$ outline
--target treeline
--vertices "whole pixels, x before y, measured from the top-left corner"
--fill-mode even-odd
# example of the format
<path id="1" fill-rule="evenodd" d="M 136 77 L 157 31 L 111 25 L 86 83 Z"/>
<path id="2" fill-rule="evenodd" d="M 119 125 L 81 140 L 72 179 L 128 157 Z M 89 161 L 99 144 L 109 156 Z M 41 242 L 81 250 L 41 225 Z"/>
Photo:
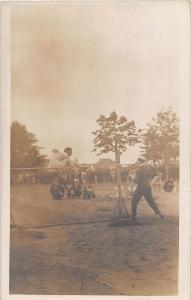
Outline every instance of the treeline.
<path id="1" fill-rule="evenodd" d="M 151 122 L 147 124 L 145 128 L 137 128 L 135 121 L 130 120 L 125 116 L 118 116 L 116 112 L 113 112 L 107 116 L 101 115 L 97 120 L 98 129 L 91 133 L 94 135 L 93 144 L 93 150 L 99 155 L 113 152 L 116 160 L 117 158 L 117 153 L 119 156 L 129 148 L 137 144 L 140 146 L 141 152 L 145 159 L 151 161 L 155 164 L 159 163 L 163 168 L 167 178 L 169 176 L 173 165 L 178 169 L 179 153 L 179 121 L 175 112 L 170 107 L 169 109 L 158 112 Z M 37 137 L 32 133 L 27 130 L 26 126 L 14 120 L 11 125 L 11 168 L 38 167 L 44 166 L 47 161 L 47 157 L 41 153 L 42 147 L 39 146 Z M 97 176 L 97 181 L 109 180 L 110 176 L 108 171 L 103 169 L 102 171 L 99 171 L 97 175 L 93 174 L 89 174 L 88 177 Z M 123 179 L 127 174 L 122 176 Z"/>
<path id="2" fill-rule="evenodd" d="M 10 156 L 11 168 L 22 168 L 39 167 L 44 165 L 47 160 L 47 159 L 46 155 L 45 155 L 40 152 L 43 148 L 38 146 L 38 140 L 35 134 L 29 132 L 26 127 L 25 125 L 21 124 L 17 121 L 13 121 L 11 125 L 11 143 Z"/>
<path id="3" fill-rule="evenodd" d="M 135 121 L 129 119 L 125 116 L 118 116 L 115 111 L 108 116 L 101 115 L 97 120 L 98 129 L 91 133 L 95 136 L 93 141 L 94 145 L 93 151 L 99 155 L 106 153 L 113 152 L 117 163 L 120 163 L 120 157 L 128 148 L 138 144 L 141 150 L 142 155 L 147 161 L 151 161 L 152 163 L 157 165 L 159 164 L 165 166 L 166 177 L 169 178 L 169 169 L 172 164 L 178 165 L 179 155 L 179 121 L 175 112 L 170 108 L 167 110 L 162 110 L 158 112 L 151 122 L 147 124 L 145 128 L 137 128 Z"/>

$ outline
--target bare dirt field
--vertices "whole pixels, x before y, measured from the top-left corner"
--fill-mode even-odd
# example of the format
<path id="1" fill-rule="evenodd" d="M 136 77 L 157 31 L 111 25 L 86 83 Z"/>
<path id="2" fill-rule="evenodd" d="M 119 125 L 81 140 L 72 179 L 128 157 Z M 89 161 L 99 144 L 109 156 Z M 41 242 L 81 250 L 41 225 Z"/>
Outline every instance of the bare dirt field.
<path id="1" fill-rule="evenodd" d="M 178 255 L 178 192 L 169 193 L 153 191 L 157 198 L 157 202 L 165 216 L 163 220 L 156 216 L 144 200 L 139 204 L 138 215 L 141 225 L 137 226 L 110 227 L 110 220 L 116 200 L 106 196 L 111 194 L 113 190 L 112 185 L 95 185 L 95 189 L 97 197 L 93 200 L 73 199 L 66 199 L 59 201 L 52 200 L 49 191 L 49 185 L 29 185 L 25 186 L 11 186 L 11 213 L 18 227 L 11 227 L 10 248 L 10 294 L 58 294 L 85 295 L 177 295 Z M 55 227 L 40 227 L 42 224 L 73 223 L 69 225 L 62 225 Z M 130 213 L 130 201 L 126 200 L 126 204 Z"/>

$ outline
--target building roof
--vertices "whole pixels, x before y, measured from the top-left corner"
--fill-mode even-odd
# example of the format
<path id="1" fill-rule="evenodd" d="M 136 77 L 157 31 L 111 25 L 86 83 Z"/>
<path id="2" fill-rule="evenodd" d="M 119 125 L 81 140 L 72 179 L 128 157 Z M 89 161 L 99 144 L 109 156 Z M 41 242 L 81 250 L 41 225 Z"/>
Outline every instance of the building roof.
<path id="1" fill-rule="evenodd" d="M 100 165 L 105 165 L 116 164 L 114 163 L 116 162 L 111 159 L 107 158 L 103 158 L 101 159 L 95 164 Z"/>

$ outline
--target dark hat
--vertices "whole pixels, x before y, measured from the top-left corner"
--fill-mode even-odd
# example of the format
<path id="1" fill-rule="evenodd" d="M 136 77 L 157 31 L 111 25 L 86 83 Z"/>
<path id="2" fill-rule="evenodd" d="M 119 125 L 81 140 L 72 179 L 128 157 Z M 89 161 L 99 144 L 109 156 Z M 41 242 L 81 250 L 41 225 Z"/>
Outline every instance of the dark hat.
<path id="1" fill-rule="evenodd" d="M 71 154 L 72 150 L 72 148 L 70 147 L 66 147 L 64 150 L 65 153 L 70 154 Z"/>

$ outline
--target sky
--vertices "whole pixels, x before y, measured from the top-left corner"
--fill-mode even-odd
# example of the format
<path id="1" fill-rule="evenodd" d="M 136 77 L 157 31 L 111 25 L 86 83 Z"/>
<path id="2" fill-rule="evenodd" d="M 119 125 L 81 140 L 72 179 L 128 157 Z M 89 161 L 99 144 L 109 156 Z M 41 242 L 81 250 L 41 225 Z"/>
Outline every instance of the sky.
<path id="1" fill-rule="evenodd" d="M 134 120 L 138 128 L 144 128 L 149 123 L 159 110 L 171 107 L 179 114 L 179 105 L 182 99 L 180 73 L 182 58 L 185 54 L 185 29 L 187 25 L 184 14 L 187 8 L 184 1 L 130 1 L 128 2 L 91 2 L 39 3 L 13 3 L 11 13 L 11 118 L 25 124 L 28 130 L 37 136 L 40 146 L 44 147 L 43 152 L 49 155 L 52 149 L 57 148 L 62 151 L 67 146 L 71 146 L 73 150 L 73 157 L 78 158 L 79 162 L 96 162 L 99 158 L 91 152 L 93 145 L 93 136 L 91 132 L 97 129 L 96 119 L 102 114 L 108 114 L 115 110 L 120 115 L 124 115 L 130 120 Z M 136 160 L 140 149 L 136 146 L 128 150 L 122 157 L 122 163 L 130 163 Z M 115 156 L 107 154 L 101 158 Z"/>

